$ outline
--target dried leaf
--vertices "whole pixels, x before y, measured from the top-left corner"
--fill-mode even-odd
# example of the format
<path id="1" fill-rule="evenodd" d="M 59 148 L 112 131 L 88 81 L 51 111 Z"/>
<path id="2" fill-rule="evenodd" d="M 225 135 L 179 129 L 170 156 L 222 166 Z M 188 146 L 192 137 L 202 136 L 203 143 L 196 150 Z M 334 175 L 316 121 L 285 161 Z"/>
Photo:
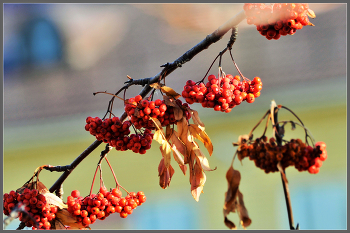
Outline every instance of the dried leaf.
<path id="1" fill-rule="evenodd" d="M 170 141 L 175 145 L 177 149 L 182 155 L 186 155 L 186 147 L 184 143 L 179 139 L 179 135 L 177 131 L 173 130 L 173 132 L 170 138 Z"/>
<path id="2" fill-rule="evenodd" d="M 163 98 L 164 102 L 167 106 L 171 106 L 174 107 L 179 106 L 174 102 L 177 101 L 169 96 L 163 95 Z"/>
<path id="3" fill-rule="evenodd" d="M 159 182 L 161 188 L 166 189 L 170 184 L 171 179 L 175 171 L 174 170 L 170 164 L 168 168 L 166 168 L 164 162 L 164 158 L 162 158 L 159 164 L 158 169 L 160 179 Z"/>
<path id="4" fill-rule="evenodd" d="M 277 163 L 277 167 L 280 172 L 282 176 L 282 180 L 283 179 L 285 183 L 288 183 L 288 181 L 285 174 L 284 170 L 280 161 Z"/>
<path id="5" fill-rule="evenodd" d="M 190 112 L 192 116 L 192 119 L 195 125 L 196 124 L 198 126 L 202 127 L 204 131 L 205 126 L 203 122 L 200 119 L 197 111 L 192 109 L 190 109 Z"/>
<path id="6" fill-rule="evenodd" d="M 155 125 L 156 128 L 158 129 L 162 129 L 162 125 L 160 121 L 156 118 L 150 117 L 150 121 L 151 119 Z"/>
<path id="7" fill-rule="evenodd" d="M 153 139 L 157 141 L 158 143 L 162 145 L 163 144 L 165 140 L 164 139 L 164 135 L 163 135 L 161 130 L 159 129 L 160 130 L 156 130 L 153 136 Z"/>
<path id="8" fill-rule="evenodd" d="M 149 86 L 155 89 L 160 89 L 163 84 L 157 83 L 152 83 L 154 84 L 150 84 Z"/>
<path id="9" fill-rule="evenodd" d="M 244 204 L 243 198 L 243 194 L 238 190 L 238 203 L 237 207 L 239 218 L 240 216 L 241 224 L 244 228 L 248 227 L 251 223 L 251 219 L 249 217 L 248 212 Z"/>
<path id="10" fill-rule="evenodd" d="M 81 222 L 79 223 L 74 215 L 73 215 L 65 208 L 63 209 L 58 209 L 58 211 L 56 213 L 55 224 L 56 230 L 61 229 L 77 230 L 80 229 L 90 229 L 89 227 L 87 228 L 84 227 Z M 68 228 L 64 227 L 67 226 L 68 226 Z"/>
<path id="11" fill-rule="evenodd" d="M 171 150 L 172 152 L 170 145 L 167 141 L 163 141 L 165 142 L 160 146 L 160 150 L 164 159 L 164 164 L 167 169 L 170 165 L 171 159 Z"/>
<path id="12" fill-rule="evenodd" d="M 209 137 L 204 130 L 201 129 L 203 128 L 199 128 L 199 126 L 192 124 L 189 125 L 189 130 L 190 132 L 193 136 L 201 141 L 207 149 L 210 155 L 211 156 L 213 152 L 213 146 Z"/>
<path id="13" fill-rule="evenodd" d="M 49 192 L 45 192 L 47 193 L 43 193 L 43 194 L 45 197 L 48 204 L 54 205 L 58 207 L 59 209 L 68 208 L 68 206 L 67 205 L 63 203 L 62 199 L 61 199 L 54 194 Z"/>
<path id="14" fill-rule="evenodd" d="M 165 136 L 166 140 L 169 140 L 171 136 L 172 135 L 174 130 L 172 129 L 170 125 L 167 125 L 166 127 Z"/>
<path id="15" fill-rule="evenodd" d="M 230 229 L 235 230 L 236 228 L 235 224 L 226 217 L 225 216 L 224 221 L 225 225 Z"/>
<path id="16" fill-rule="evenodd" d="M 177 124 L 177 129 L 179 136 L 179 137 L 184 143 L 187 139 L 188 127 L 188 123 L 186 118 L 184 117 L 183 116 L 182 120 L 178 121 Z"/>
<path id="17" fill-rule="evenodd" d="M 176 162 L 180 165 L 184 165 L 184 161 L 180 154 L 180 153 L 177 149 L 176 145 L 174 144 L 172 144 L 171 149 L 172 149 L 174 158 Z"/>
<path id="18" fill-rule="evenodd" d="M 179 166 L 182 171 L 184 175 L 186 175 L 187 167 L 186 165 L 180 165 L 179 163 Z"/>
<path id="19" fill-rule="evenodd" d="M 193 151 L 197 157 L 200 162 L 201 168 L 206 171 L 212 171 L 217 169 L 215 168 L 216 169 L 211 169 L 209 165 L 209 162 L 205 156 L 198 147 L 193 148 Z"/>
<path id="20" fill-rule="evenodd" d="M 203 192 L 203 188 L 206 180 L 206 177 L 202 169 L 198 163 L 195 163 L 194 166 L 192 175 L 191 180 L 191 193 L 194 198 L 197 202 L 199 201 L 199 197 L 202 192 Z"/>
<path id="21" fill-rule="evenodd" d="M 174 107 L 174 116 L 176 121 L 177 121 L 181 120 L 184 116 L 183 110 L 177 105 L 177 107 Z"/>
<path id="22" fill-rule="evenodd" d="M 170 96 L 176 99 L 177 99 L 182 96 L 176 92 L 171 88 L 166 86 L 162 86 L 161 88 L 160 86 L 161 91 L 163 92 L 168 96 Z"/>
<path id="23" fill-rule="evenodd" d="M 245 208 L 243 201 L 243 195 L 240 200 L 237 201 L 237 197 L 239 196 L 239 186 L 241 178 L 240 172 L 234 169 L 232 165 L 231 166 L 226 173 L 226 177 L 228 184 L 228 189 L 226 193 L 225 194 L 225 200 L 223 209 L 225 226 L 226 225 L 229 229 L 236 229 L 236 227 L 234 223 L 227 218 L 227 215 L 231 212 L 236 212 L 237 208 L 238 209 L 238 213 L 241 218 L 241 222 L 243 226 L 249 225 L 250 223 L 248 225 L 248 220 L 246 220 L 247 213 L 244 212 Z"/>
<path id="24" fill-rule="evenodd" d="M 226 178 L 228 183 L 228 190 L 226 193 L 225 197 L 224 212 L 225 216 L 231 212 L 235 212 L 236 208 L 237 199 L 239 184 L 240 184 L 241 176 L 239 171 L 234 169 L 232 165 L 228 170 L 226 174 Z"/>
<path id="25" fill-rule="evenodd" d="M 307 11 L 307 15 L 311 18 L 316 18 L 316 16 L 313 10 L 309 9 Z"/>

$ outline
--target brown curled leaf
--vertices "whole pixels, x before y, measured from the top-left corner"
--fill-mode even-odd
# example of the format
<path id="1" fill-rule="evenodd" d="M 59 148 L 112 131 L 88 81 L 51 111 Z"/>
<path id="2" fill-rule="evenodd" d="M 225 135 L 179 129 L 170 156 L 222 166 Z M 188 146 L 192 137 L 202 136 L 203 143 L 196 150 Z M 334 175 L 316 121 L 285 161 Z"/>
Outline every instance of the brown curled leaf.
<path id="1" fill-rule="evenodd" d="M 184 116 L 184 114 L 183 109 L 176 104 L 177 105 L 173 108 L 174 112 L 174 116 L 176 121 L 177 121 L 181 120 Z"/>
<path id="2" fill-rule="evenodd" d="M 213 151 L 213 146 L 211 141 L 209 137 L 204 130 L 197 125 L 193 124 L 190 124 L 189 126 L 189 130 L 191 134 L 194 137 L 200 140 L 204 145 L 208 151 L 210 156 L 212 155 Z"/>
<path id="3" fill-rule="evenodd" d="M 236 225 L 226 217 L 231 212 L 236 212 L 236 211 L 238 207 L 239 203 L 237 199 L 239 192 L 239 186 L 241 178 L 240 172 L 234 169 L 232 165 L 231 166 L 226 173 L 226 179 L 228 183 L 228 189 L 226 193 L 225 194 L 225 200 L 223 208 L 224 220 L 225 225 L 230 229 L 236 229 Z"/>
<path id="4" fill-rule="evenodd" d="M 168 168 L 166 168 L 164 162 L 164 158 L 162 158 L 159 164 L 158 168 L 159 178 L 159 183 L 161 188 L 166 189 L 170 184 L 171 179 L 175 171 L 174 170 L 170 164 Z"/>
<path id="5" fill-rule="evenodd" d="M 234 230 L 237 229 L 237 228 L 233 222 L 231 221 L 226 217 L 225 216 L 224 221 L 225 225 L 230 229 Z"/>
<path id="6" fill-rule="evenodd" d="M 163 95 L 163 99 L 165 104 L 168 106 L 174 107 L 178 106 L 175 101 L 176 101 L 175 99 L 169 96 Z"/>
<path id="7" fill-rule="evenodd" d="M 235 212 L 236 208 L 238 191 L 239 186 L 241 178 L 240 172 L 239 171 L 234 169 L 232 165 L 228 170 L 226 174 L 226 179 L 228 183 L 228 189 L 225 195 L 224 212 L 226 215 L 230 213 L 228 212 Z"/>
<path id="8" fill-rule="evenodd" d="M 61 229 L 67 229 L 71 230 L 80 229 L 87 229 L 82 225 L 81 221 L 80 223 L 78 222 L 76 217 L 72 214 L 65 208 L 63 209 L 58 209 L 56 213 L 55 224 L 56 230 Z M 68 228 L 64 227 L 67 226 Z M 91 228 L 86 228 L 89 229 Z"/>
<path id="9" fill-rule="evenodd" d="M 238 190 L 238 201 L 237 208 L 239 217 L 241 221 L 241 224 L 243 227 L 244 228 L 248 227 L 251 223 L 251 220 L 248 214 L 248 212 L 244 204 L 243 198 L 243 194 Z"/>

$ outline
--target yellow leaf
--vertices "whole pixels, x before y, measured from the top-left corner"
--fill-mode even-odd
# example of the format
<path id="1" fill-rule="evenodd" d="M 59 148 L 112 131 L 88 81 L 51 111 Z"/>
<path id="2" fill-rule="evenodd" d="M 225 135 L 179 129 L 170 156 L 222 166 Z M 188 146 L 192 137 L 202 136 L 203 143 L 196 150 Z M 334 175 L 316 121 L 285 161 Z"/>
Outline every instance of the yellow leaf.
<path id="1" fill-rule="evenodd" d="M 307 15 L 311 18 L 316 18 L 316 16 L 313 10 L 309 9 L 307 11 Z"/>
<path id="2" fill-rule="evenodd" d="M 176 92 L 171 88 L 166 86 L 162 86 L 161 88 L 160 86 L 161 91 L 163 92 L 168 96 L 174 97 L 176 99 L 182 96 Z"/>
<path id="3" fill-rule="evenodd" d="M 164 164 L 166 168 L 168 168 L 170 164 L 171 160 L 171 151 L 172 151 L 170 146 L 168 142 L 166 141 L 164 141 L 164 142 L 160 147 L 161 152 L 163 157 L 164 157 Z"/>
<path id="4" fill-rule="evenodd" d="M 164 136 L 162 134 L 161 130 L 156 130 L 153 136 L 153 139 L 157 141 L 159 144 L 163 144 L 164 142 Z"/>
<path id="5" fill-rule="evenodd" d="M 150 88 L 151 87 L 155 89 L 160 89 L 162 84 L 156 83 L 152 83 L 154 84 L 150 84 Z"/>
<path id="6" fill-rule="evenodd" d="M 200 140 L 204 145 L 208 151 L 210 155 L 211 156 L 213 152 L 213 146 L 209 137 L 204 130 L 203 130 L 196 125 L 192 124 L 189 125 L 189 130 L 191 134 L 194 137 Z"/>

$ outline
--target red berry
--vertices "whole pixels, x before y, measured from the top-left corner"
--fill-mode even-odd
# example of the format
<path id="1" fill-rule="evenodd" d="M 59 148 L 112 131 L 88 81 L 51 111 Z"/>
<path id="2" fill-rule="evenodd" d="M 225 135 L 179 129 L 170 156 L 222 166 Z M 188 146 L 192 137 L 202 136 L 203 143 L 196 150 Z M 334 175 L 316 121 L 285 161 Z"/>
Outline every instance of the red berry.
<path id="1" fill-rule="evenodd" d="M 140 95 L 138 95 L 134 97 L 134 99 L 136 102 L 140 102 L 142 100 L 142 96 Z"/>
<path id="2" fill-rule="evenodd" d="M 313 165 L 308 168 L 308 172 L 312 174 L 317 174 L 319 172 L 319 168 L 317 167 L 315 166 L 317 165 Z"/>
<path id="3" fill-rule="evenodd" d="M 255 99 L 254 95 L 251 93 L 249 93 L 246 98 L 246 101 L 249 103 L 253 103 Z"/>
<path id="4" fill-rule="evenodd" d="M 78 190 L 74 190 L 71 192 L 71 196 L 74 198 L 76 198 L 80 196 L 80 192 Z"/>
<path id="5" fill-rule="evenodd" d="M 129 215 L 124 211 L 121 211 L 123 212 L 120 212 L 120 216 L 121 218 L 125 218 Z"/>
<path id="6" fill-rule="evenodd" d="M 84 217 L 82 223 L 86 226 L 90 225 L 91 223 L 91 221 L 89 217 Z"/>
<path id="7" fill-rule="evenodd" d="M 167 110 L 167 106 L 165 104 L 161 104 L 159 107 L 159 109 L 161 112 L 165 112 Z"/>

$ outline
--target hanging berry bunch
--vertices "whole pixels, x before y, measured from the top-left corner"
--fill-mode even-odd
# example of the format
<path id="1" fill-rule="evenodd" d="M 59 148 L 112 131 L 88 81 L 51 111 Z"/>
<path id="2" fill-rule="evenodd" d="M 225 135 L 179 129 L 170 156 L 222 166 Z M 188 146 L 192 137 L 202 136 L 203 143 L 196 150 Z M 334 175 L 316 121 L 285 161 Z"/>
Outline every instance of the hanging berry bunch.
<path id="1" fill-rule="evenodd" d="M 238 144 L 237 154 L 240 159 L 247 157 L 254 162 L 256 166 L 265 171 L 265 173 L 274 172 L 279 172 L 279 162 L 281 167 L 283 169 L 293 165 L 298 171 L 307 171 L 312 174 L 318 173 L 323 161 L 325 161 L 327 157 L 326 147 L 324 142 L 317 142 L 314 147 L 306 144 L 300 139 L 292 139 L 289 141 L 284 141 L 282 145 L 278 146 L 274 137 L 268 138 L 264 135 L 263 137 L 252 140 L 241 138 L 241 140 Z"/>
<path id="2" fill-rule="evenodd" d="M 29 181 L 25 183 L 22 187 L 16 190 L 11 190 L 10 192 L 3 195 L 3 213 L 10 218 L 18 218 L 22 226 L 30 227 L 34 230 L 45 230 L 56 229 L 56 222 L 60 220 L 58 216 L 63 209 L 67 207 L 60 198 L 55 195 L 48 190 L 43 183 L 39 181 L 39 173 L 47 166 L 45 165 L 36 169 L 34 174 Z M 6 223 L 6 218 L 3 222 Z"/>
<path id="3" fill-rule="evenodd" d="M 251 25 L 254 24 L 261 35 L 265 36 L 269 40 L 273 39 L 277 40 L 282 36 L 291 35 L 295 34 L 296 30 L 302 29 L 304 25 L 305 26 L 315 26 L 310 22 L 308 17 L 315 18 L 316 16 L 307 3 L 276 3 L 267 5 L 263 3 L 245 3 L 243 7 L 247 17 L 247 23 Z"/>
<path id="4" fill-rule="evenodd" d="M 82 226 L 83 228 L 87 228 L 97 220 L 103 220 L 112 214 L 118 213 L 121 218 L 125 218 L 133 212 L 136 207 L 141 205 L 147 200 L 144 192 L 140 191 L 136 193 L 134 192 L 129 192 L 122 187 L 118 182 L 112 167 L 107 158 L 107 153 L 111 150 L 110 146 L 106 145 L 106 150 L 101 153 L 101 157 L 97 166 L 91 187 L 90 194 L 84 197 L 80 196 L 80 192 L 77 190 L 73 190 L 70 196 L 67 197 L 67 210 L 76 220 L 77 224 Z M 103 182 L 102 175 L 102 170 L 101 163 L 104 159 L 108 164 L 114 177 L 116 183 L 116 187 L 108 191 Z M 98 171 L 100 172 L 100 183 L 99 192 L 96 194 L 92 193 L 95 179 Z M 121 189 L 126 190 L 127 195 L 123 198 Z"/>
<path id="5" fill-rule="evenodd" d="M 220 53 L 216 58 L 205 76 L 201 81 L 197 82 L 190 80 L 187 81 L 182 92 L 182 96 L 188 104 L 201 103 L 204 108 L 212 108 L 216 111 L 226 112 L 227 113 L 231 111 L 235 106 L 239 105 L 244 101 L 252 104 L 256 98 L 260 96 L 260 91 L 262 90 L 263 84 L 260 77 L 254 77 L 253 81 L 243 76 L 233 58 L 230 50 L 231 58 L 240 75 L 236 75 L 226 74 L 223 71 L 221 65 L 221 59 L 223 52 Z M 218 77 L 212 74 L 207 77 L 208 79 L 207 83 L 203 83 L 206 77 L 215 61 L 220 56 Z"/>
<path id="6" fill-rule="evenodd" d="M 325 161 L 327 157 L 326 144 L 323 142 L 318 142 L 314 143 L 314 139 L 310 137 L 310 134 L 298 117 L 289 109 L 281 105 L 279 105 L 273 109 L 269 110 L 256 126 L 252 130 L 249 135 L 240 136 L 238 143 L 233 143 L 234 146 L 238 146 L 237 153 L 239 160 L 241 160 L 247 157 L 254 162 L 256 166 L 263 170 L 267 173 L 272 172 L 283 171 L 290 166 L 294 166 L 299 171 L 307 171 L 312 174 L 318 173 L 323 161 Z M 263 136 L 253 139 L 252 131 L 261 123 L 266 116 L 272 120 L 274 127 L 274 131 L 275 137 L 268 138 L 265 134 L 266 127 Z M 293 130 L 298 125 L 304 128 L 305 132 L 305 142 L 300 139 L 283 140 L 284 132 L 284 128 L 287 123 L 291 124 Z M 279 109 L 283 108 L 286 109 L 296 116 L 300 123 L 292 121 L 277 121 L 277 114 Z M 312 139 L 312 145 L 309 145 L 308 138 Z M 266 128 L 268 123 L 267 121 Z"/>
<path id="7" fill-rule="evenodd" d="M 227 113 L 231 111 L 235 106 L 240 105 L 244 101 L 249 103 L 253 103 L 256 98 L 260 96 L 260 92 L 262 88 L 262 83 L 260 77 L 255 77 L 252 81 L 248 80 L 241 81 L 241 77 L 237 75 L 233 77 L 231 74 L 228 74 L 223 77 L 218 76 L 218 77 L 212 74 L 208 76 L 208 81 L 206 84 L 202 83 L 196 84 L 194 81 L 190 80 L 187 81 L 183 91 L 182 90 L 182 95 L 185 99 L 187 103 L 191 104 L 196 103 L 201 103 L 203 107 L 208 108 L 212 108 L 216 111 L 226 112 Z"/>
<path id="8" fill-rule="evenodd" d="M 130 128 L 133 124 L 128 120 L 121 122 L 118 117 L 107 118 L 103 120 L 98 117 L 94 118 L 90 116 L 85 119 L 86 121 L 85 130 L 91 132 L 89 133 L 97 138 L 95 139 L 108 143 L 118 151 L 122 151 L 131 150 L 135 153 L 145 154 L 147 150 L 151 148 L 151 146 L 153 135 L 150 129 L 145 129 L 144 131 L 137 134 L 131 134 Z"/>

